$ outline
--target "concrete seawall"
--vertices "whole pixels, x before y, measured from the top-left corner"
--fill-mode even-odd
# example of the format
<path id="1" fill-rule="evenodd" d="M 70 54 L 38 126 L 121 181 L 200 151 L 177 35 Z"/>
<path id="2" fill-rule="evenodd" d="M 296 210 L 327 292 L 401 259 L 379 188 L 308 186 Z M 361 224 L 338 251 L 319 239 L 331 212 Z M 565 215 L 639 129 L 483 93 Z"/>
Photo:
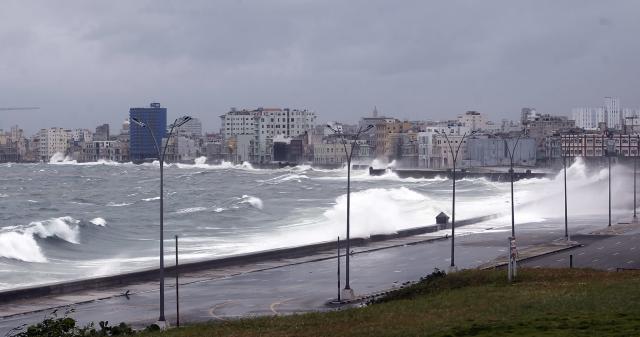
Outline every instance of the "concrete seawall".
<path id="1" fill-rule="evenodd" d="M 441 177 L 452 179 L 454 173 L 450 170 L 429 170 L 407 169 L 392 169 L 391 171 L 401 178 L 422 178 L 431 179 Z M 456 180 L 468 178 L 484 178 L 491 181 L 503 182 L 510 181 L 510 173 L 506 172 L 486 172 L 460 171 L 456 170 Z M 555 176 L 555 174 L 548 173 L 534 172 L 528 170 L 524 172 L 514 172 L 514 181 L 523 179 L 540 178 L 550 178 Z M 377 169 L 369 168 L 369 174 L 373 176 L 379 176 L 384 175 L 387 171 L 387 169 Z"/>
<path id="2" fill-rule="evenodd" d="M 122 286 L 139 282 L 154 280 L 158 278 L 159 270 L 154 268 L 114 275 L 76 280 L 30 287 L 14 289 L 0 292 L 0 302 L 9 302 L 17 300 L 64 294 L 94 289 L 118 286 Z M 329 241 L 308 245 L 268 250 L 213 259 L 186 263 L 179 265 L 177 269 L 180 273 L 193 272 L 211 269 L 235 266 L 277 259 L 288 259 L 313 255 L 321 252 L 336 249 L 336 241 Z M 450 227 L 450 223 L 446 226 L 434 225 L 410 228 L 390 234 L 383 234 L 373 235 L 368 238 L 351 238 L 351 246 L 363 246 L 370 242 L 382 241 L 434 232 Z M 498 215 L 490 215 L 458 221 L 456 227 L 489 220 Z M 175 276 L 176 266 L 166 266 L 165 271 L 165 277 Z M 345 246 L 346 241 L 341 241 L 341 247 Z"/>

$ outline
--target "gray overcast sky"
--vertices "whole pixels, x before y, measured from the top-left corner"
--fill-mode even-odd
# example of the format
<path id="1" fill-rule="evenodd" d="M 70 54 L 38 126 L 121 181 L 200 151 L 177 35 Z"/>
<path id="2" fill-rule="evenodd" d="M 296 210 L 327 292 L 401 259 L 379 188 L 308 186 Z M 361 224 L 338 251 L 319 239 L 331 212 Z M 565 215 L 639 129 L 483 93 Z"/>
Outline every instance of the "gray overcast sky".
<path id="1" fill-rule="evenodd" d="M 108 121 L 117 130 L 132 106 L 144 106 L 156 100 L 168 108 L 170 118 L 186 113 L 202 119 L 206 131 L 219 129 L 219 116 L 230 108 L 279 107 L 306 108 L 317 111 L 321 121 L 334 120 L 354 121 L 377 105 L 382 113 L 404 119 L 435 119 L 451 117 L 467 110 L 480 110 L 492 119 L 517 118 L 521 106 L 532 106 L 543 112 L 568 114 L 573 106 L 600 106 L 603 95 L 619 96 L 623 107 L 640 107 L 639 97 L 640 3 L 636 1 L 511 1 L 374 1 L 370 0 L 116 1 L 2 1 L 0 5 L 0 106 L 40 106 L 42 110 L 30 112 L 0 112 L 0 129 L 19 123 L 29 134 L 42 127 L 93 127 Z"/>

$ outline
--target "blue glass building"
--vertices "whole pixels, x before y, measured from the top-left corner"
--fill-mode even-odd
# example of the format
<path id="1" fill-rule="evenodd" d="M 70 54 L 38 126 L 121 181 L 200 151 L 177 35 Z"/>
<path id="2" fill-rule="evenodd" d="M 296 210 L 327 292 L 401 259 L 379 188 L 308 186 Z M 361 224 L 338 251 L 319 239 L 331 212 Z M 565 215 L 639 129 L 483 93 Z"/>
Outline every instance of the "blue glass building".
<path id="1" fill-rule="evenodd" d="M 137 163 L 156 160 L 158 156 L 154 141 L 149 131 L 133 122 L 130 122 L 130 158 L 132 162 Z M 166 137 L 167 117 L 167 109 L 162 107 L 159 103 L 151 103 L 149 108 L 130 108 L 129 115 L 130 119 L 135 118 L 147 125 L 147 127 L 152 129 L 158 143 L 157 147 L 161 149 L 162 139 Z"/>

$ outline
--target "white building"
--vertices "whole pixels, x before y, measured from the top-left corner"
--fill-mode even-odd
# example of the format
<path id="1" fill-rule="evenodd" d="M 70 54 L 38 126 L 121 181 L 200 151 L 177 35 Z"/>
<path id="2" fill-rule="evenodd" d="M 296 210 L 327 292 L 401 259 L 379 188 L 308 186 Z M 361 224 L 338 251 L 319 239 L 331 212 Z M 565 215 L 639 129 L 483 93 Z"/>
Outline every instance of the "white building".
<path id="1" fill-rule="evenodd" d="M 580 107 L 582 108 L 574 108 L 572 111 L 572 119 L 575 120 L 576 127 L 582 128 L 586 130 L 593 130 L 597 129 L 598 125 L 599 117 L 600 117 L 596 109 L 592 108 Z"/>
<path id="2" fill-rule="evenodd" d="M 481 130 L 486 130 L 486 121 L 484 116 L 480 112 L 474 111 L 468 111 L 464 114 L 458 116 L 458 123 L 472 131 Z"/>
<path id="3" fill-rule="evenodd" d="M 303 110 L 284 108 L 260 108 L 251 111 L 232 108 L 231 111 L 221 116 L 223 140 L 228 140 L 235 136 L 246 135 L 254 136 L 255 142 L 253 142 L 252 149 L 247 151 L 256 162 L 268 162 L 272 160 L 272 146 L 274 138 L 280 136 L 287 138 L 291 138 L 303 135 L 315 127 L 316 117 L 316 113 L 307 110 Z"/>
<path id="4" fill-rule="evenodd" d="M 426 168 L 449 168 L 453 166 L 453 158 L 447 139 L 450 141 L 454 152 L 462 140 L 462 138 L 465 133 L 469 134 L 471 129 L 467 126 L 457 125 L 447 125 L 447 123 L 438 123 L 434 125 L 427 126 L 423 132 L 419 132 L 417 136 L 418 148 L 418 166 Z M 467 136 L 460 147 L 458 158 L 458 167 L 463 167 L 463 159 L 465 158 L 467 149 L 466 148 Z M 445 138 L 444 134 L 448 135 Z"/>
<path id="5" fill-rule="evenodd" d="M 92 142 L 93 140 L 93 133 L 91 130 L 87 129 L 73 129 L 71 132 L 71 139 L 75 142 Z"/>
<path id="6" fill-rule="evenodd" d="M 345 152 L 345 145 L 340 137 L 330 137 L 325 138 L 323 142 L 314 145 L 314 156 L 313 163 L 319 165 L 329 165 L 346 164 L 347 158 L 347 152 Z M 359 160 L 363 158 L 370 158 L 371 150 L 366 140 L 359 139 L 355 148 L 355 151 L 352 156 L 352 163 L 358 163 Z M 351 152 L 354 145 L 354 140 L 348 140 L 346 144 L 346 151 Z"/>
<path id="7" fill-rule="evenodd" d="M 202 136 L 202 125 L 201 121 L 197 118 L 193 118 L 181 126 L 177 128 L 176 133 L 176 134 L 183 135 L 189 137 L 198 137 Z"/>
<path id="8" fill-rule="evenodd" d="M 60 153 L 64 155 L 69 147 L 69 140 L 71 137 L 71 131 L 60 128 L 50 128 L 48 129 L 41 129 L 38 134 L 39 139 L 38 152 L 41 160 L 47 161 L 56 153 Z"/>
<path id="9" fill-rule="evenodd" d="M 621 130 L 625 123 L 624 121 L 625 117 L 623 111 L 620 107 L 620 102 L 618 98 L 614 97 L 604 97 L 604 106 L 596 108 L 583 107 L 579 108 L 574 108 L 572 111 L 572 117 L 576 122 L 576 126 L 588 130 L 593 130 L 597 129 L 600 123 L 605 123 L 607 128 L 611 128 Z"/>
<path id="10" fill-rule="evenodd" d="M 225 141 L 236 135 L 256 135 L 255 112 L 244 110 L 240 111 L 235 108 L 231 108 L 229 112 L 220 116 L 222 125 L 221 132 Z"/>

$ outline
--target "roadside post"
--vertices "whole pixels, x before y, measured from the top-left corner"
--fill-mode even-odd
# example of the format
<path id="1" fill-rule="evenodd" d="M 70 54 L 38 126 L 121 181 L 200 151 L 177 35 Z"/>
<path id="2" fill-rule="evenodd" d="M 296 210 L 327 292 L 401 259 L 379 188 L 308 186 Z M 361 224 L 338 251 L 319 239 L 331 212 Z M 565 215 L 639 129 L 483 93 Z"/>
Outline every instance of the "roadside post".
<path id="1" fill-rule="evenodd" d="M 508 281 L 511 282 L 514 280 L 517 275 L 517 249 L 516 244 L 515 237 L 509 237 L 509 250 L 508 273 Z"/>
<path id="2" fill-rule="evenodd" d="M 341 300 L 341 293 L 340 274 L 340 238 L 338 235 L 337 242 L 337 274 L 338 292 L 337 299 L 339 303 Z"/>
<path id="3" fill-rule="evenodd" d="M 179 266 L 178 255 L 178 235 L 175 235 L 175 279 L 176 301 L 176 326 L 180 328 L 179 300 L 179 271 L 178 264 Z"/>

